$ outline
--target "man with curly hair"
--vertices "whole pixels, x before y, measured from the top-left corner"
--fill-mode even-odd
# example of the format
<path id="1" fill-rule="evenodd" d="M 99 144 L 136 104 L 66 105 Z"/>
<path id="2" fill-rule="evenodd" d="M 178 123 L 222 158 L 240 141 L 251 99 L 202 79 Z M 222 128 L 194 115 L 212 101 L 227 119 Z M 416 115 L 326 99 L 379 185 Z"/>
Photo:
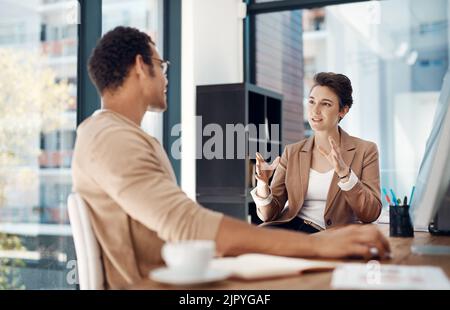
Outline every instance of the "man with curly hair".
<path id="1" fill-rule="evenodd" d="M 191 239 L 207 239 L 216 241 L 217 255 L 237 255 L 249 252 L 301 257 L 343 257 L 355 255 L 370 258 L 375 247 L 380 257 L 389 252 L 389 245 L 385 237 L 373 226 L 362 226 L 356 225 L 310 235 L 284 230 L 273 230 L 257 227 L 204 208 L 187 197 L 177 185 L 173 171 L 164 149 L 155 138 L 145 133 L 139 126 L 147 109 L 163 111 L 167 108 L 166 95 L 167 80 L 165 75 L 166 63 L 159 54 L 154 43 L 148 35 L 136 29 L 127 27 L 118 27 L 103 36 L 92 53 L 89 63 L 89 73 L 102 98 L 103 108 L 84 121 L 78 128 L 72 167 L 74 190 L 80 194 L 87 203 L 93 228 L 100 245 L 106 278 L 106 288 L 123 288 L 147 277 L 149 270 L 162 263 L 160 252 L 165 241 L 175 241 Z"/>

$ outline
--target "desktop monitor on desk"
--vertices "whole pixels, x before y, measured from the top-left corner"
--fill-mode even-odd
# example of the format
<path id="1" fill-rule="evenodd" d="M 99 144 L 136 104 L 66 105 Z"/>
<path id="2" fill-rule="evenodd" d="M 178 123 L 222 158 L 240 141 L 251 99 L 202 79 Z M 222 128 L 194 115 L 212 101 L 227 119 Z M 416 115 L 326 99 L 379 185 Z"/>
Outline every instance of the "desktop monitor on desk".
<path id="1" fill-rule="evenodd" d="M 446 233 L 450 232 L 450 129 L 450 71 L 448 71 L 444 79 L 443 84 L 433 122 L 433 128 L 427 141 L 426 148 L 421 164 L 416 182 L 416 191 L 415 196 L 411 204 L 411 214 L 415 228 L 429 228 L 429 232 L 442 233 Z"/>

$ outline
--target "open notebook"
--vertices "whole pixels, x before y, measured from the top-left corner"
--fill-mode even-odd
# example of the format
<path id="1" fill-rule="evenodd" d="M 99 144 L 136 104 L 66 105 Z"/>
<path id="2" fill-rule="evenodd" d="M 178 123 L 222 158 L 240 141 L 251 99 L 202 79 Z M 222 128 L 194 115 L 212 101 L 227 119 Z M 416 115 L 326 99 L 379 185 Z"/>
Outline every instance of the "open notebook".
<path id="1" fill-rule="evenodd" d="M 225 270 L 230 272 L 232 277 L 250 280 L 251 279 L 260 279 L 298 274 L 305 271 L 316 271 L 331 270 L 338 266 L 339 263 L 305 259 L 285 257 L 261 254 L 244 254 L 239 256 L 214 259 L 211 263 L 211 268 Z"/>

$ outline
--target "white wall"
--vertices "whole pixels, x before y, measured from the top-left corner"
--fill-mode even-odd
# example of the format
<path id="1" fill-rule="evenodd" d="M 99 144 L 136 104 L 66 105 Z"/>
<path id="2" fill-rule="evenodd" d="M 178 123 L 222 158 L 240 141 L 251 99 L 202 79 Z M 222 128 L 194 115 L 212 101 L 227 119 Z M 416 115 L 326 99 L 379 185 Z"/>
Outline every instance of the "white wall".
<path id="1" fill-rule="evenodd" d="M 184 0 L 182 4 L 182 83 L 181 87 L 182 139 L 181 187 L 191 199 L 195 199 L 195 173 L 196 169 L 195 154 L 196 147 L 195 126 L 195 109 L 196 101 L 195 94 L 197 85 L 232 83 L 238 83 L 243 81 L 243 20 L 239 16 L 239 7 L 243 0 Z"/>

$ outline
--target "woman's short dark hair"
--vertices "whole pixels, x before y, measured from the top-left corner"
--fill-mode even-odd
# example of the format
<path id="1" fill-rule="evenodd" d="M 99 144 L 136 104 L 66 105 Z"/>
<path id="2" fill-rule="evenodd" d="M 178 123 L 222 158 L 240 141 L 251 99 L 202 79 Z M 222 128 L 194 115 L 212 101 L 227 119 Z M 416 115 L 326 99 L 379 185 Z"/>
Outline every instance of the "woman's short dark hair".
<path id="1" fill-rule="evenodd" d="M 320 85 L 321 86 L 327 86 L 338 96 L 339 100 L 339 110 L 342 110 L 346 106 L 351 107 L 353 103 L 352 92 L 352 87 L 350 79 L 346 76 L 342 74 L 339 74 L 331 72 L 319 72 L 314 77 L 314 84 L 312 89 L 316 86 Z"/>
<path id="2" fill-rule="evenodd" d="M 108 32 L 101 38 L 92 53 L 89 60 L 88 69 L 89 75 L 91 79 L 100 93 L 107 89 L 114 90 L 122 85 L 130 70 L 135 61 L 137 55 L 141 55 L 144 62 L 153 68 L 152 60 L 153 52 L 148 43 L 154 44 L 149 35 L 134 28 L 119 26 Z"/>

